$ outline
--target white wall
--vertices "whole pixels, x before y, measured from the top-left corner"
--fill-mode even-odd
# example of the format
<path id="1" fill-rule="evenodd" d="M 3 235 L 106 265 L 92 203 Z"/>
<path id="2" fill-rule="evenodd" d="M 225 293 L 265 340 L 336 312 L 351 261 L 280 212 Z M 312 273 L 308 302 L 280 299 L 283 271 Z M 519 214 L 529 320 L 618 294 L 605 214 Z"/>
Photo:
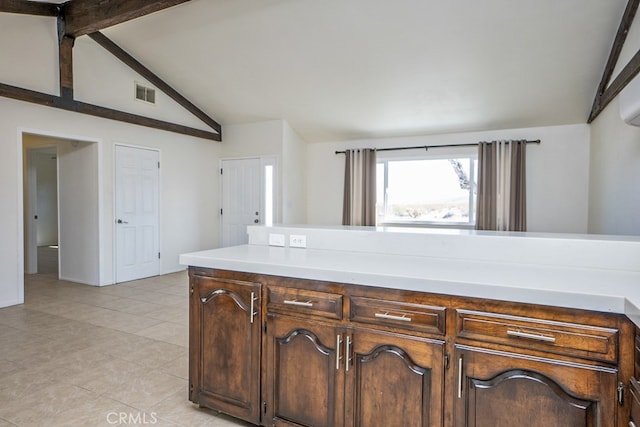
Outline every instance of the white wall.
<path id="1" fill-rule="evenodd" d="M 98 150 L 98 142 L 67 142 L 58 144 L 59 178 L 59 208 L 60 216 L 59 263 L 60 267 L 59 276 L 62 279 L 85 284 L 100 285 L 100 254 L 99 187 Z"/>
<path id="2" fill-rule="evenodd" d="M 276 198 L 277 211 L 274 220 L 278 223 L 304 223 L 306 219 L 306 199 L 305 195 L 306 165 L 306 142 L 283 120 L 271 120 L 260 122 L 225 126 L 223 133 L 223 139 L 221 153 L 221 158 L 235 158 L 269 156 L 277 158 L 278 180 L 278 188 Z"/>
<path id="3" fill-rule="evenodd" d="M 22 172 L 22 132 L 55 136 L 78 140 L 97 141 L 100 180 L 98 193 L 100 230 L 99 234 L 100 284 L 108 284 L 113 282 L 114 219 L 113 214 L 113 158 L 114 144 L 119 143 L 156 148 L 161 150 L 161 249 L 162 253 L 161 272 L 166 273 L 183 269 L 178 263 L 178 254 L 216 246 L 219 240 L 217 222 L 213 220 L 219 207 L 217 164 L 219 157 L 220 143 L 180 135 L 6 99 L 0 97 L 0 142 L 4 151 L 0 164 L 0 307 L 22 302 L 23 263 Z"/>
<path id="4" fill-rule="evenodd" d="M 56 19 L 49 17 L 45 17 L 0 13 L 0 26 L 2 33 L 0 40 L 0 82 L 52 94 L 58 94 L 58 85 L 59 85 L 57 36 Z"/>
<path id="5" fill-rule="evenodd" d="M 620 118 L 617 98 L 592 122 L 590 185 L 589 221 L 588 232 L 599 234 L 640 235 L 640 128 L 627 125 Z"/>
<path id="6" fill-rule="evenodd" d="M 225 126 L 223 130 L 223 140 L 221 143 L 221 156 L 225 158 L 240 157 L 255 157 L 269 155 L 281 156 L 282 152 L 283 126 L 283 120 L 270 120 L 260 122 L 232 125 Z"/>
<path id="7" fill-rule="evenodd" d="M 619 98 L 617 96 L 591 124 L 590 202 L 589 207 L 589 232 L 600 234 L 640 235 L 640 127 L 629 126 L 622 121 L 619 111 Z M 640 15 L 636 14 L 617 64 L 612 80 L 640 47 Z"/>
<path id="8" fill-rule="evenodd" d="M 94 141 L 98 163 L 86 166 L 99 174 L 96 191 L 98 223 L 96 252 L 90 249 L 87 256 L 98 257 L 100 269 L 96 282 L 103 285 L 112 283 L 114 275 L 113 158 L 114 144 L 118 143 L 159 149 L 161 157 L 161 272 L 166 273 L 183 269 L 178 263 L 178 254 L 213 247 L 218 244 L 218 225 L 214 218 L 219 207 L 217 167 L 220 149 L 220 143 L 11 100 L 0 97 L 0 142 L 4 153 L 0 160 L 0 307 L 23 302 L 23 280 L 24 264 L 23 253 L 22 132 L 32 133 L 82 141 Z M 74 81 L 77 98 L 88 102 L 116 107 L 123 110 L 206 129 L 197 119 L 158 92 L 158 104 L 151 106 L 133 100 L 133 81 L 142 81 L 138 75 L 118 62 L 89 39 L 82 36 L 74 49 Z M 57 32 L 55 19 L 8 14 L 0 14 L 2 33 L 0 40 L 0 82 L 58 95 Z"/>
<path id="9" fill-rule="evenodd" d="M 155 87 L 136 73 L 87 36 L 76 39 L 73 50 L 74 72 L 74 98 L 81 101 L 166 121 L 205 130 L 212 131 L 207 125 L 187 111 L 161 91 L 156 89 L 156 103 L 152 104 L 136 100 L 134 96 L 135 81 L 147 87 Z M 175 88 L 177 82 L 166 81 L 169 85 Z"/>
<path id="10" fill-rule="evenodd" d="M 470 143 L 487 140 L 504 139 L 541 139 L 541 145 L 529 145 L 527 151 L 527 179 L 528 231 L 551 232 L 585 233 L 587 229 L 589 149 L 589 125 L 574 125 L 436 135 L 359 140 L 309 144 L 307 162 L 307 220 L 313 224 L 341 224 L 344 169 L 344 156 L 335 154 L 335 150 L 343 150 L 347 148 L 371 148 Z"/>
<path id="11" fill-rule="evenodd" d="M 285 224 L 304 224 L 307 218 L 306 211 L 306 185 L 307 143 L 291 128 L 287 122 L 284 122 L 283 147 L 283 171 L 282 175 L 283 209 L 282 222 Z"/>

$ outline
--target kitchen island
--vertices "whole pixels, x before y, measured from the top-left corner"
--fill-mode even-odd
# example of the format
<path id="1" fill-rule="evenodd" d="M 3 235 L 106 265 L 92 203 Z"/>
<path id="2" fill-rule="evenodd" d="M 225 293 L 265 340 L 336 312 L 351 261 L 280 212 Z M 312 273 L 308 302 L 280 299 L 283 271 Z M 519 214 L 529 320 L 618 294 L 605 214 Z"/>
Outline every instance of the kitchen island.
<path id="1" fill-rule="evenodd" d="M 374 425 L 387 419 L 387 425 L 482 425 L 487 419 L 510 422 L 516 419 L 540 419 L 540 425 L 627 425 L 630 420 L 637 374 L 634 345 L 640 300 L 640 239 L 620 237 L 434 230 L 291 226 L 287 227 L 249 227 L 249 244 L 182 255 L 181 263 L 190 266 L 190 400 L 260 425 Z"/>

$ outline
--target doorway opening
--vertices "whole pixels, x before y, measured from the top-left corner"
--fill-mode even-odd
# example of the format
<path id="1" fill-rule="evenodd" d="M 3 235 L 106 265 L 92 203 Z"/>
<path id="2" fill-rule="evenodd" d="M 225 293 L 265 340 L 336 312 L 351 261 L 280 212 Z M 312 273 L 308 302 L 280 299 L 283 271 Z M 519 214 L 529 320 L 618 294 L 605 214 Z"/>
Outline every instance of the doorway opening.
<path id="1" fill-rule="evenodd" d="M 45 147 L 28 149 L 27 162 L 27 171 L 29 178 L 27 182 L 30 187 L 28 193 L 29 215 L 33 218 L 34 224 L 35 244 L 37 248 L 35 265 L 37 274 L 57 274 L 59 270 L 58 264 L 59 260 L 58 253 L 58 184 L 57 145 Z"/>
<path id="2" fill-rule="evenodd" d="M 22 133 L 23 175 L 24 274 L 53 274 L 58 279 L 99 286 L 99 198 L 98 143 L 91 141 L 80 141 L 67 138 L 27 133 Z"/>

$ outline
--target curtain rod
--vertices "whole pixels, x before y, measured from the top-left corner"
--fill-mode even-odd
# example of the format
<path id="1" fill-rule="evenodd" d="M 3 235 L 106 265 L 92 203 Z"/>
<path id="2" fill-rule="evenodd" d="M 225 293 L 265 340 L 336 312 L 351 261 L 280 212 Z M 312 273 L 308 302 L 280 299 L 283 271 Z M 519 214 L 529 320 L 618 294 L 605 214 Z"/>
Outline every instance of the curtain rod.
<path id="1" fill-rule="evenodd" d="M 423 149 L 427 150 L 431 148 L 446 148 L 455 147 L 476 146 L 480 143 L 466 143 L 464 144 L 456 144 L 421 146 L 399 147 L 387 148 L 383 148 L 375 149 L 375 151 L 389 151 L 402 150 L 419 149 Z M 539 139 L 535 140 L 527 140 L 526 143 L 529 144 L 540 144 L 542 140 Z M 345 154 L 347 151 L 335 151 L 335 154 Z"/>

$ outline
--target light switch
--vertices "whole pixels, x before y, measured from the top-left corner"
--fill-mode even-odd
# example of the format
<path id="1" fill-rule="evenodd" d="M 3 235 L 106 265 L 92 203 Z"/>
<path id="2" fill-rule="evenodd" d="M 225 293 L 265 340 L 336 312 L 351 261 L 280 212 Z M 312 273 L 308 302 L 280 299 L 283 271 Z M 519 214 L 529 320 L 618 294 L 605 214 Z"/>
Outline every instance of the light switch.
<path id="1" fill-rule="evenodd" d="M 272 246 L 277 246 L 284 247 L 285 245 L 285 235 L 283 234 L 270 233 L 269 236 L 269 245 Z"/>

